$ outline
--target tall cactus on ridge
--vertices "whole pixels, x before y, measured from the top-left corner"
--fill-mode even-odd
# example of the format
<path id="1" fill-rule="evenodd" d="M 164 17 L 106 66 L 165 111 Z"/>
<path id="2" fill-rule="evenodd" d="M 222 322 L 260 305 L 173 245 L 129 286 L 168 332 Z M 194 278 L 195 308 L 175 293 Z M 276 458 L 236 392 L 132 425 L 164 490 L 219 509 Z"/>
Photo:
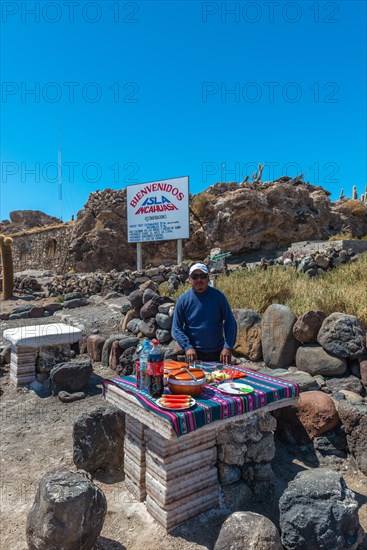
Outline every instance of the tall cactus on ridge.
<path id="1" fill-rule="evenodd" d="M 353 185 L 352 194 L 352 198 L 353 200 L 357 200 L 358 198 L 357 189 L 356 185 Z"/>
<path id="2" fill-rule="evenodd" d="M 9 299 L 13 296 L 14 286 L 14 271 L 13 264 L 12 243 L 12 239 L 3 235 L 0 235 L 0 252 L 2 260 L 2 298 L 4 301 Z"/>

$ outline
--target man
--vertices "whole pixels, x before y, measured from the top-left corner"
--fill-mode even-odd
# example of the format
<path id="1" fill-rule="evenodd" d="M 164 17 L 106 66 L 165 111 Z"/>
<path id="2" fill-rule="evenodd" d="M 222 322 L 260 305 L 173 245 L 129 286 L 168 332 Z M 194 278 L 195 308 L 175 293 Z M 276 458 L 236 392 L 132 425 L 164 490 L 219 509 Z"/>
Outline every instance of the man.
<path id="1" fill-rule="evenodd" d="M 209 286 L 209 274 L 208 269 L 203 263 L 196 263 L 190 268 L 189 277 L 192 288 L 179 297 L 175 309 L 172 330 L 172 335 L 185 352 L 187 360 L 191 362 L 196 360 L 211 361 L 219 361 L 223 363 L 230 363 L 233 348 L 236 340 L 237 326 L 232 311 L 224 294 L 218 290 Z"/>

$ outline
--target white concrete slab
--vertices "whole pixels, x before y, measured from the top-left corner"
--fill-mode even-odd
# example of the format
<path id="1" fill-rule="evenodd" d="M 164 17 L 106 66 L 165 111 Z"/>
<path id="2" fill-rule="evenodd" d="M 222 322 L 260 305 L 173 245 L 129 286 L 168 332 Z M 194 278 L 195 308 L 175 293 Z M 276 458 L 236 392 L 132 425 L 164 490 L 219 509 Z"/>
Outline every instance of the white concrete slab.
<path id="1" fill-rule="evenodd" d="M 75 327 L 60 323 L 54 323 L 50 324 L 29 326 L 24 326 L 6 329 L 3 333 L 3 338 L 18 347 L 30 347 L 35 348 L 47 346 L 54 346 L 67 344 L 71 344 L 78 341 L 82 336 L 82 331 Z"/>

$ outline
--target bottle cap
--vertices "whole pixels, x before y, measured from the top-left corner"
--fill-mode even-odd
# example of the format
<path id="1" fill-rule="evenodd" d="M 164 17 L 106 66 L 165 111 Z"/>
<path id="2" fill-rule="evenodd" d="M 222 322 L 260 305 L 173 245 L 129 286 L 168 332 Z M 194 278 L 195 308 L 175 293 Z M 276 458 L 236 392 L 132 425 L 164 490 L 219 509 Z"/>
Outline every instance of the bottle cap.
<path id="1" fill-rule="evenodd" d="M 158 345 L 159 343 L 159 341 L 155 339 L 152 340 L 153 345 Z"/>

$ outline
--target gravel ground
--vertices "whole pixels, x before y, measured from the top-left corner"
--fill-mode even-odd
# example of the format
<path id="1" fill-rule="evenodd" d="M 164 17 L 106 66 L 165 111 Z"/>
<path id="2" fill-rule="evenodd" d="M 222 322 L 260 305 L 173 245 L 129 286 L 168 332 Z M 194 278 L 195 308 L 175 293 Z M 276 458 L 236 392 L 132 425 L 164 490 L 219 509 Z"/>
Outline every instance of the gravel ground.
<path id="1" fill-rule="evenodd" d="M 33 502 L 38 482 L 41 476 L 51 468 L 62 465 L 75 470 L 72 458 L 72 435 L 73 421 L 78 414 L 92 409 L 105 403 L 101 395 L 101 378 L 114 376 L 114 372 L 94 363 L 94 373 L 89 386 L 86 399 L 74 403 L 64 404 L 56 397 L 41 398 L 30 389 L 15 389 L 9 382 L 9 367 L 0 369 L 1 419 L 1 470 L 0 474 L 1 502 L 1 522 L 0 549 L 26 550 L 25 527 L 27 514 Z M 126 490 L 124 481 L 112 484 L 96 479 L 96 483 L 103 489 L 108 501 L 108 511 L 102 533 L 95 550 L 129 549 L 134 550 L 192 550 L 213 548 L 222 523 L 229 513 L 227 509 L 214 509 L 187 522 L 167 535 L 146 511 L 144 503 L 137 502 Z M 117 332 L 122 316 L 118 311 L 125 297 L 106 299 L 95 297 L 89 306 L 61 312 L 49 318 L 0 322 L 0 335 L 5 328 L 57 322 L 83 325 L 86 335 L 96 331 L 105 336 Z M 288 482 L 301 470 L 309 467 L 305 458 L 299 454 L 296 448 L 290 449 L 278 444 L 276 456 L 272 464 L 277 478 L 276 494 L 264 502 L 248 501 L 248 509 L 265 515 L 277 523 L 277 503 Z M 340 466 L 348 485 L 356 494 L 360 507 L 360 521 L 367 533 L 367 478 L 355 470 L 351 461 L 346 461 Z M 360 550 L 367 550 L 367 536 Z"/>

